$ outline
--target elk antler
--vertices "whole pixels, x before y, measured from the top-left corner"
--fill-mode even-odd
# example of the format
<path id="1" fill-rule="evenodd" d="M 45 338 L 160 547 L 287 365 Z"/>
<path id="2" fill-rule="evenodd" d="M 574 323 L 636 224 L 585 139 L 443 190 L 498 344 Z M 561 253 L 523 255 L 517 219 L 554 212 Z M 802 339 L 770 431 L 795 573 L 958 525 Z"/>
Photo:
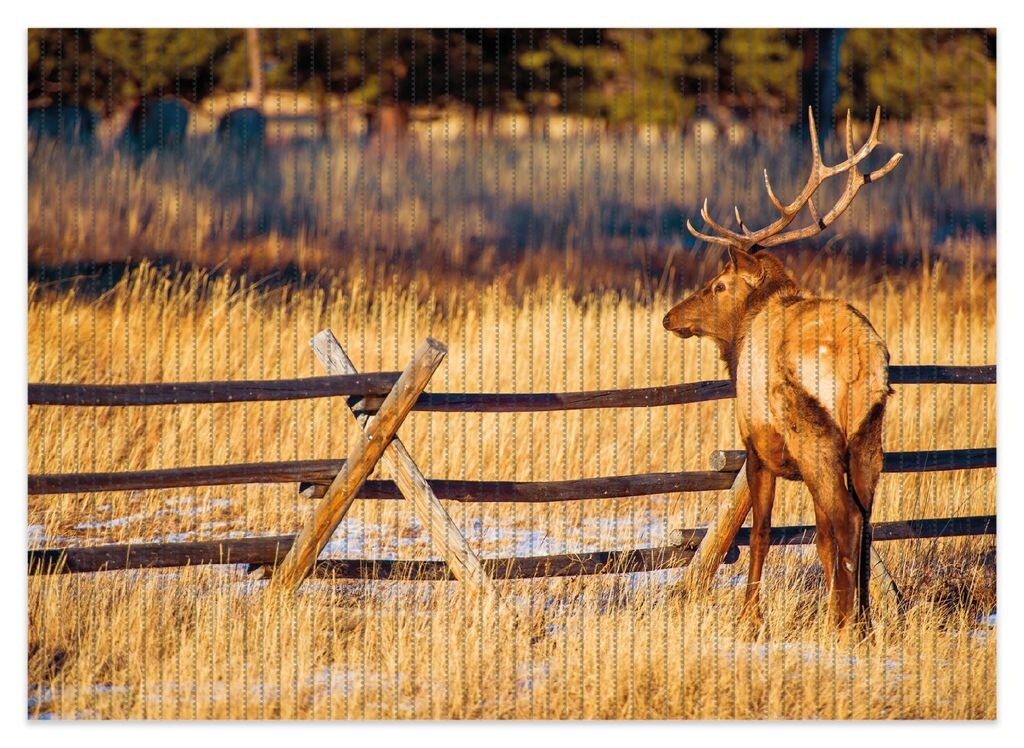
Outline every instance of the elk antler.
<path id="1" fill-rule="evenodd" d="M 812 166 L 811 173 L 804 187 L 792 203 L 784 205 L 774 193 L 765 168 L 764 175 L 765 186 L 769 198 L 780 214 L 780 218 L 766 227 L 752 232 L 741 219 L 738 206 L 735 210 L 736 219 L 743 233 L 734 232 L 716 223 L 710 216 L 706 197 L 700 215 L 717 235 L 710 235 L 699 232 L 687 220 L 687 227 L 694 236 L 710 243 L 728 246 L 745 251 L 754 251 L 813 236 L 826 228 L 845 211 L 863 185 L 878 180 L 894 169 L 902 158 L 903 153 L 895 153 L 885 165 L 869 174 L 861 174 L 856 168 L 874 149 L 880 142 L 877 137 L 880 121 L 880 106 L 876 111 L 870 135 L 864 145 L 855 153 L 853 149 L 851 119 L 848 109 L 846 121 L 846 160 L 833 166 L 825 166 L 822 160 L 813 114 L 810 106 L 808 110 L 812 151 Z M 818 188 L 826 179 L 847 171 L 846 188 L 834 206 L 820 217 L 811 199 Z M 813 222 L 805 227 L 781 233 L 796 217 L 806 204 Z"/>

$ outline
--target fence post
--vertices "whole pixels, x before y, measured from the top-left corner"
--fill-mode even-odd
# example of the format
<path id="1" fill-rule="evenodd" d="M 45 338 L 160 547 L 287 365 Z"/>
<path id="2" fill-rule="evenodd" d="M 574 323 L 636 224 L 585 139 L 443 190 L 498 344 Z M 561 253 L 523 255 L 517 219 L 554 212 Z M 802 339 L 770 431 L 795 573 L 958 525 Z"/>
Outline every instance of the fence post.
<path id="1" fill-rule="evenodd" d="M 323 500 L 317 504 L 311 519 L 301 530 L 288 554 L 273 576 L 274 583 L 294 592 L 313 567 L 317 557 L 351 505 L 359 488 L 373 469 L 448 350 L 442 343 L 428 337 L 417 350 L 411 362 L 399 378 L 374 417 L 368 420 L 364 438 L 358 441 L 343 466 L 330 485 Z"/>
<path id="2" fill-rule="evenodd" d="M 690 591 L 701 589 L 708 585 L 734 542 L 736 535 L 752 506 L 752 502 L 746 476 L 745 461 L 740 465 L 729 495 L 719 507 L 693 557 L 682 573 L 682 585 L 685 590 Z"/>
<path id="3" fill-rule="evenodd" d="M 478 558 L 434 493 L 427 480 L 400 439 L 396 436 L 382 455 L 381 460 L 402 494 L 411 505 L 419 519 L 428 529 L 433 544 L 456 578 L 489 594 L 497 594 L 493 582 L 484 570 Z M 358 374 L 356 368 L 330 329 L 325 329 L 312 338 L 310 344 L 316 356 L 329 374 Z M 368 413 L 356 414 L 353 407 L 361 398 L 353 396 L 346 400 L 360 427 L 365 429 L 370 417 Z"/>

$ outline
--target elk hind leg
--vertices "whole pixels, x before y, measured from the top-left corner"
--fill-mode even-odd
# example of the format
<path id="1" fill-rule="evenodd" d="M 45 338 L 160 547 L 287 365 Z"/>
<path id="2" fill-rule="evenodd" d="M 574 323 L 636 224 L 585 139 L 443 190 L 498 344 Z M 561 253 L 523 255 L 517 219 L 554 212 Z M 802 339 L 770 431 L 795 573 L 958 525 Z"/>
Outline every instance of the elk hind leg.
<path id="1" fill-rule="evenodd" d="M 843 627 L 855 614 L 860 575 L 862 535 L 864 520 L 862 513 L 847 489 L 843 465 L 839 455 L 822 456 L 818 459 L 812 459 L 810 464 L 801 468 L 806 484 L 814 499 L 818 518 L 819 553 L 826 568 L 826 576 L 831 578 L 829 597 L 831 614 L 836 624 Z M 822 518 L 828 526 L 823 534 Z M 814 462 L 819 462 L 816 473 Z"/>
<path id="2" fill-rule="evenodd" d="M 814 506 L 816 525 L 815 541 L 828 593 L 831 594 L 834 575 L 833 556 L 834 539 L 830 519 L 815 496 Z"/>
<path id="3" fill-rule="evenodd" d="M 842 626 L 851 621 L 857 613 L 857 601 L 860 589 L 863 536 L 865 521 L 860 509 L 846 488 L 844 474 L 840 473 L 830 480 L 825 492 L 827 496 L 824 502 L 831 521 L 834 541 L 834 572 L 832 596 L 833 606 L 833 617 L 837 625 Z"/>
<path id="4" fill-rule="evenodd" d="M 861 511 L 863 520 L 860 554 L 858 601 L 858 610 L 866 624 L 870 620 L 869 589 L 871 565 L 870 551 L 872 535 L 870 521 L 874 495 L 883 465 L 882 432 L 882 423 L 884 415 L 884 402 L 880 402 L 873 407 L 849 443 L 849 487 L 855 503 Z"/>
<path id="5" fill-rule="evenodd" d="M 817 399 L 796 385 L 788 383 L 779 390 L 785 404 L 786 446 L 813 498 L 818 519 L 818 534 L 822 536 L 822 514 L 831 531 L 827 541 L 819 541 L 819 553 L 831 579 L 829 599 L 832 617 L 838 626 L 845 625 L 853 615 L 859 579 L 863 517 L 846 486 L 847 460 L 847 443 L 834 420 Z"/>
<path id="6" fill-rule="evenodd" d="M 775 489 L 775 477 L 764 465 L 753 448 L 753 444 L 747 443 L 747 453 L 746 472 L 752 503 L 752 523 L 750 541 L 750 560 L 744 614 L 759 626 L 762 620 L 759 602 L 759 591 L 765 557 L 770 546 L 770 536 L 771 520 Z"/>

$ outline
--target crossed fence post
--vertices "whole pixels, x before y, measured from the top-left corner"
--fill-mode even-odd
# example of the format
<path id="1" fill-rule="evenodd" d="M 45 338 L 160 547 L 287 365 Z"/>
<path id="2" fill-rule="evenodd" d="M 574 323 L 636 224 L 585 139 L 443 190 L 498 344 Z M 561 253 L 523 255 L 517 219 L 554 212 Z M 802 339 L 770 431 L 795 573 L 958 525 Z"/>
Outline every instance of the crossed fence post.
<path id="1" fill-rule="evenodd" d="M 497 597 L 496 589 L 472 549 L 443 507 L 408 451 L 395 433 L 447 351 L 442 344 L 429 338 L 416 353 L 412 362 L 374 415 L 361 409 L 359 396 L 349 397 L 345 402 L 368 438 L 366 442 L 360 441 L 345 463 L 346 468 L 360 458 L 364 461 L 349 475 L 344 467 L 327 490 L 310 523 L 300 534 L 276 575 L 283 584 L 294 590 L 312 567 L 318 554 L 347 511 L 363 479 L 371 473 L 377 460 L 381 461 L 420 520 L 428 529 L 434 545 L 457 579 L 491 596 Z M 357 370 L 330 329 L 319 332 L 310 342 L 313 352 L 329 374 L 358 374 Z M 385 427 L 381 427 L 381 418 L 386 418 Z M 305 537 L 306 547 L 299 548 Z"/>
<path id="2" fill-rule="evenodd" d="M 400 439 L 396 436 L 383 454 L 381 460 L 406 500 L 411 504 L 418 518 L 428 530 L 434 546 L 458 580 L 495 595 L 496 589 L 477 556 L 438 499 L 425 477 Z M 326 328 L 309 341 L 314 353 L 329 374 L 358 374 L 357 369 L 331 331 Z M 361 398 L 352 395 L 346 402 L 361 428 L 365 428 L 372 414 L 356 410 Z"/>
<path id="3" fill-rule="evenodd" d="M 343 466 L 328 488 L 323 500 L 318 503 L 309 522 L 303 527 L 285 558 L 274 574 L 274 583 L 294 592 L 312 570 L 319 554 L 353 502 L 357 492 L 394 438 L 395 434 L 447 352 L 446 346 L 436 340 L 428 337 L 419 347 L 375 415 L 367 420 L 363 439 L 358 440 Z"/>

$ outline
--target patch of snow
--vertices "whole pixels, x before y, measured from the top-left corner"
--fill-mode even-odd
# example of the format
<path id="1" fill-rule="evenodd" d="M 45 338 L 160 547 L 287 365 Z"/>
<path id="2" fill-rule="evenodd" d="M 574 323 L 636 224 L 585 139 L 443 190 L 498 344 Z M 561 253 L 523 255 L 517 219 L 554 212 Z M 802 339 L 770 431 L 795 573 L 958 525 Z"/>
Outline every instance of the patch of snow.
<path id="1" fill-rule="evenodd" d="M 28 525 L 27 532 L 27 543 L 29 548 L 39 548 L 53 545 L 54 544 L 73 544 L 80 541 L 80 538 L 72 538 L 60 535 L 48 535 L 46 531 L 45 525 L 39 524 Z"/>
<path id="2" fill-rule="evenodd" d="M 109 529 L 126 526 L 130 522 L 150 520 L 165 517 L 195 518 L 217 508 L 225 508 L 230 506 L 230 500 L 224 499 L 215 499 L 204 501 L 198 505 L 193 504 L 182 508 L 184 504 L 195 501 L 186 497 L 168 499 L 164 502 L 170 506 L 151 512 L 141 512 L 102 520 L 79 523 L 73 529 L 86 530 Z M 209 522 L 205 524 L 212 527 L 228 526 L 228 522 Z"/>
<path id="3" fill-rule="evenodd" d="M 30 718 L 35 717 L 41 719 L 53 719 L 55 715 L 40 710 L 50 705 L 57 697 L 55 690 L 49 686 L 42 686 L 34 685 L 29 687 L 30 695 L 27 700 L 28 714 Z M 92 696 L 106 694 L 118 694 L 127 693 L 132 689 L 128 686 L 105 684 L 90 684 L 84 688 L 85 696 Z M 77 697 L 77 689 L 73 687 L 65 687 L 62 694 L 66 698 L 73 700 Z M 89 715 L 74 715 L 77 717 Z"/>

